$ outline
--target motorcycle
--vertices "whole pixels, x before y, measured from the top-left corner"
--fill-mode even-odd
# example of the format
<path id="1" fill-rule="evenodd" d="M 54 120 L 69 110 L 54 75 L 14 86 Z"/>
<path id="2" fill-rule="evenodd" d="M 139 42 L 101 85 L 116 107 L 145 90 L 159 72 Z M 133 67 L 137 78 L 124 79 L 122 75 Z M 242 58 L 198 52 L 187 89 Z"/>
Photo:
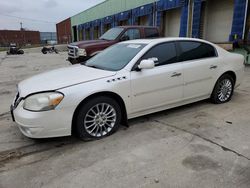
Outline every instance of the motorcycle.
<path id="1" fill-rule="evenodd" d="M 17 55 L 24 54 L 24 51 L 19 48 L 21 47 L 16 47 L 18 46 L 14 43 L 11 43 L 7 52 L 6 51 L 7 55 Z"/>
<path id="2" fill-rule="evenodd" d="M 41 51 L 43 54 L 51 53 L 56 52 L 54 53 L 58 54 L 58 50 L 53 46 L 44 46 Z"/>

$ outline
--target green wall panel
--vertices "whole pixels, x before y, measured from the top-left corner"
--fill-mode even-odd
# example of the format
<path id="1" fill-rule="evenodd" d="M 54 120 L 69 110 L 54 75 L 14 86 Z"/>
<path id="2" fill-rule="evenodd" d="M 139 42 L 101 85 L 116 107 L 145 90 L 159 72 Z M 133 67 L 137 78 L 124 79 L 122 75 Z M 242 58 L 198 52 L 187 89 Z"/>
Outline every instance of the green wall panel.
<path id="1" fill-rule="evenodd" d="M 77 25 L 105 17 L 111 15 L 128 10 L 147 4 L 157 1 L 155 0 L 106 0 L 106 1 L 93 7 L 82 12 L 78 14 L 71 17 L 71 26 Z"/>

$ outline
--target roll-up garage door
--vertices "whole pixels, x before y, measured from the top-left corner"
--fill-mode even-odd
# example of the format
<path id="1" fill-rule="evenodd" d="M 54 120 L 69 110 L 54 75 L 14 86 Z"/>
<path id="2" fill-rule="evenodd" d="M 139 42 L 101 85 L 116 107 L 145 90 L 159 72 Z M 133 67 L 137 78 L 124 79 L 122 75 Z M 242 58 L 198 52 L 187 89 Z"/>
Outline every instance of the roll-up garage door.
<path id="1" fill-rule="evenodd" d="M 138 18 L 138 25 L 147 26 L 149 26 L 149 17 L 147 14 L 146 16 L 142 16 Z"/>
<path id="2" fill-rule="evenodd" d="M 109 31 L 107 30 L 111 29 L 112 25 L 111 27 L 111 24 L 105 24 L 104 27 L 104 32 Z"/>
<path id="3" fill-rule="evenodd" d="M 95 27 L 94 28 L 94 39 L 98 39 L 99 37 L 99 27 L 97 26 Z"/>
<path id="4" fill-rule="evenodd" d="M 229 40 L 229 36 L 231 32 L 233 16 L 234 6 L 234 0 L 208 0 L 203 3 L 206 3 L 204 10 L 205 12 L 203 28 L 203 35 L 204 39 L 214 42 L 226 42 Z"/>
<path id="5" fill-rule="evenodd" d="M 119 21 L 119 26 L 124 26 L 129 25 L 129 24 L 128 20 L 122 20 L 124 21 Z"/>
<path id="6" fill-rule="evenodd" d="M 90 29 L 89 28 L 85 30 L 85 36 L 86 40 L 90 40 Z"/>
<path id="7" fill-rule="evenodd" d="M 177 9 L 168 10 L 164 12 L 163 17 L 163 26 L 162 24 L 163 32 L 165 37 L 177 37 L 179 36 L 180 28 L 181 9 L 182 8 L 175 8 Z"/>

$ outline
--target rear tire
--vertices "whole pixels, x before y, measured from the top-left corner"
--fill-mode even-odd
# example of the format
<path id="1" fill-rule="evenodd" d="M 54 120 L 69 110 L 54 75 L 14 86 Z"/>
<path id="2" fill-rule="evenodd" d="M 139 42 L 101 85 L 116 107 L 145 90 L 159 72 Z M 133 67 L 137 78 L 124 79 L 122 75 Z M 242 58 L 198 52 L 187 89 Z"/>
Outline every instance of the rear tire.
<path id="1" fill-rule="evenodd" d="M 213 92 L 211 96 L 211 101 L 216 104 L 220 104 L 225 103 L 231 100 L 232 97 L 234 92 L 234 88 L 235 82 L 233 78 L 228 74 L 225 74 L 221 76 L 216 83 L 215 87 L 214 88 Z"/>
<path id="2" fill-rule="evenodd" d="M 83 139 L 84 140 L 94 140 L 103 138 L 108 136 L 116 132 L 119 127 L 121 119 L 121 111 L 120 107 L 117 102 L 113 99 L 109 97 L 103 96 L 102 96 L 95 98 L 91 99 L 85 103 L 81 106 L 76 117 L 76 132 L 79 138 Z"/>

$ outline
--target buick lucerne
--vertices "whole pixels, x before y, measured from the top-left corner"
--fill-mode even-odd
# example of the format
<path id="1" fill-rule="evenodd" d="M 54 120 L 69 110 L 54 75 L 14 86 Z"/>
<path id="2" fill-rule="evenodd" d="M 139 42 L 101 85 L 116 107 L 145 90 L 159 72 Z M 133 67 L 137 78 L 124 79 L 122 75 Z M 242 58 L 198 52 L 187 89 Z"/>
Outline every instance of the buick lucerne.
<path id="1" fill-rule="evenodd" d="M 212 102 L 218 104 L 228 102 L 231 98 L 236 87 L 240 85 L 244 70 L 244 56 L 228 52 L 214 44 L 200 39 L 178 38 L 163 38 L 159 39 L 148 39 L 122 42 L 110 47 L 86 62 L 79 65 L 63 68 L 40 74 L 18 83 L 18 91 L 11 107 L 12 116 L 22 133 L 28 137 L 35 138 L 66 136 L 75 133 L 81 138 L 96 139 L 110 135 L 116 131 L 120 124 L 126 124 L 128 119 L 202 100 L 210 98 Z"/>

